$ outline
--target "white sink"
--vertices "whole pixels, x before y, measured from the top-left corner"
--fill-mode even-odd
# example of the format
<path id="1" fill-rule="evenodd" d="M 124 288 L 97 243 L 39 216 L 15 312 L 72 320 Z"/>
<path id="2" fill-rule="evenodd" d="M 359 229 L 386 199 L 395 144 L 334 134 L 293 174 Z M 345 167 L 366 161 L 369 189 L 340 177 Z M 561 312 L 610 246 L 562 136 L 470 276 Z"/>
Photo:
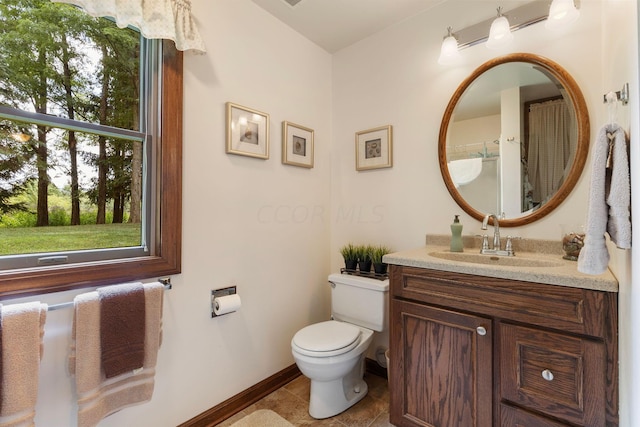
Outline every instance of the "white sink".
<path id="1" fill-rule="evenodd" d="M 502 266 L 525 267 L 536 267 L 541 268 L 558 267 L 563 265 L 563 262 L 559 260 L 558 261 L 546 258 L 542 258 L 522 256 L 505 256 L 489 255 L 477 253 L 461 252 L 452 252 L 444 250 L 431 252 L 428 254 L 433 257 L 452 261 L 477 264 Z"/>

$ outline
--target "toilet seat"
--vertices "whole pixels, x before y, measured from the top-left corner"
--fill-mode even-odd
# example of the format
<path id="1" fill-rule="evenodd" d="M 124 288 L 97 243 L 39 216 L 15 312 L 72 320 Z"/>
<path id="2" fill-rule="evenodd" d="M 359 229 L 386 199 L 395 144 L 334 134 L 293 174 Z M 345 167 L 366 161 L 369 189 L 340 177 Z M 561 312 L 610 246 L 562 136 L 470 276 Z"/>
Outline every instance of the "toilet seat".
<path id="1" fill-rule="evenodd" d="M 292 340 L 292 344 L 299 353 L 307 356 L 316 357 L 328 357 L 341 355 L 351 350 L 357 346 L 360 341 L 361 333 L 361 329 L 356 326 L 343 322 L 332 320 L 307 326 L 296 333 Z"/>

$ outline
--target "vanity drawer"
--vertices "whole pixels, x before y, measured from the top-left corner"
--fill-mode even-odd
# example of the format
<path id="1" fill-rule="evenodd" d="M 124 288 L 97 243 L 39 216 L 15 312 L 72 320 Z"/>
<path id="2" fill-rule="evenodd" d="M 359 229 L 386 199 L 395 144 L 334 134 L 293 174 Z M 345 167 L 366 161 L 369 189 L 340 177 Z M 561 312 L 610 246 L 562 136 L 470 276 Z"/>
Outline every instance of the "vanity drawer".
<path id="1" fill-rule="evenodd" d="M 500 406 L 500 427 L 524 427 L 522 426 L 531 427 L 565 427 L 567 424 L 556 422 L 552 420 L 526 412 L 517 408 L 502 404 Z"/>
<path id="2" fill-rule="evenodd" d="M 485 314 L 508 320 L 596 337 L 603 337 L 606 333 L 606 320 L 602 308 L 606 301 L 606 293 L 578 288 L 551 285 L 435 270 L 402 266 L 391 266 L 392 284 L 392 296 Z"/>
<path id="3" fill-rule="evenodd" d="M 500 390 L 502 401 L 512 402 L 520 406 L 583 426 L 605 426 L 605 369 L 606 351 L 604 343 L 593 340 L 513 325 L 501 323 L 499 327 L 501 340 L 500 345 Z"/>

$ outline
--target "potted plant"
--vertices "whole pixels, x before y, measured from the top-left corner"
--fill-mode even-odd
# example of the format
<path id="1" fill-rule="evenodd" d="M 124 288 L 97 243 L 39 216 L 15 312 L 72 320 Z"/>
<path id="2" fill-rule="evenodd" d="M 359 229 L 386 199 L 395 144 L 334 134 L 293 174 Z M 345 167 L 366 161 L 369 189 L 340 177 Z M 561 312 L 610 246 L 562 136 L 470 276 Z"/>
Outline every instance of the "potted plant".
<path id="1" fill-rule="evenodd" d="M 386 254 L 391 253 L 391 249 L 388 247 L 383 245 L 379 245 L 372 248 L 370 255 L 374 269 L 375 274 L 386 274 L 387 270 L 387 264 L 382 261 L 383 256 Z"/>
<path id="2" fill-rule="evenodd" d="M 373 247 L 369 245 L 359 245 L 357 250 L 358 254 L 358 266 L 360 271 L 368 273 L 371 271 L 371 267 L 372 263 L 370 255 Z"/>
<path id="3" fill-rule="evenodd" d="M 340 250 L 344 260 L 346 270 L 350 270 L 354 271 L 357 269 L 359 252 L 358 247 L 350 243 L 346 244 Z"/>

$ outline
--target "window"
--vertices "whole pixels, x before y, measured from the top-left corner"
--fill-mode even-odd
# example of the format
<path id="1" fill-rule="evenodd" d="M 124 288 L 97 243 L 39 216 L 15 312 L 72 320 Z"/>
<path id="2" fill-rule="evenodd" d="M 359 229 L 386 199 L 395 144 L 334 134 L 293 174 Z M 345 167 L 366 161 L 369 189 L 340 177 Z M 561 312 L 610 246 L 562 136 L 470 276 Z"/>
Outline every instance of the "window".
<path id="1" fill-rule="evenodd" d="M 15 197 L 17 193 L 46 194 L 30 205 L 32 217 L 35 210 L 35 227 L 27 227 L 42 247 L 28 246 L 3 253 L 3 229 L 0 227 L 0 295 L 53 291 L 82 286 L 90 286 L 180 273 L 181 216 L 182 64 L 182 54 L 175 50 L 174 42 L 141 40 L 135 50 L 141 70 L 129 73 L 142 76 L 132 83 L 140 87 L 140 108 L 135 109 L 138 120 L 116 114 L 127 110 L 125 97 L 135 91 L 126 90 L 111 96 L 111 116 L 117 118 L 107 125 L 97 113 L 94 99 L 101 100 L 99 89 L 73 91 L 73 85 L 91 77 L 70 73 L 63 57 L 65 38 L 40 23 L 38 29 L 57 36 L 58 59 L 40 70 L 41 76 L 30 76 L 7 68 L 8 60 L 0 63 L 0 213 L 28 211 L 23 198 Z M 98 238 L 96 242 L 82 243 L 83 239 L 51 240 L 42 230 L 56 229 L 47 225 L 57 221 L 66 225 L 59 227 L 94 236 L 95 231 L 81 221 L 83 209 L 90 210 L 98 225 L 111 222 L 121 226 L 117 234 L 128 239 L 105 244 L 106 239 Z M 110 181 L 102 181 L 102 195 L 98 195 L 101 177 L 95 172 L 82 187 L 82 173 L 73 172 L 71 146 L 87 160 L 85 168 L 106 163 L 102 148 L 107 147 L 114 152 L 108 160 Z M 67 48 L 73 50 L 73 43 L 83 43 L 84 52 L 88 52 L 95 27 L 84 27 L 86 21 L 97 21 L 90 18 L 74 25 L 62 25 L 69 36 Z M 19 91 L 28 77 L 48 83 L 47 97 L 34 96 L 38 91 Z M 48 201 L 55 197 L 72 199 L 70 211 L 53 211 Z M 48 181 L 66 170 L 71 184 L 62 189 Z M 139 184 L 135 184 L 133 160 L 136 145 L 140 149 Z M 15 0 L 0 4 L 0 15 L 14 13 L 11 7 L 23 2 Z M 101 199 L 99 208 L 94 211 L 82 204 Z M 47 2 L 42 2 L 43 7 L 71 7 Z M 110 214 L 106 212 L 105 190 L 109 195 Z M 128 29 L 121 30 L 112 25 L 108 31 L 132 32 Z M 69 108 L 71 95 L 76 96 L 73 110 Z M 6 53 L 7 46 L 3 43 L 0 53 Z M 30 46 L 25 40 L 18 40 L 22 46 Z M 122 64 L 111 71 L 123 71 Z M 78 81 L 64 80 L 71 75 Z M 35 157 L 39 162 L 25 162 Z M 140 205 L 140 214 L 133 207 Z M 36 59 L 42 57 L 33 51 Z M 23 192 L 16 191 L 18 184 Z M 0 31 L 8 31 L 5 25 Z"/>

